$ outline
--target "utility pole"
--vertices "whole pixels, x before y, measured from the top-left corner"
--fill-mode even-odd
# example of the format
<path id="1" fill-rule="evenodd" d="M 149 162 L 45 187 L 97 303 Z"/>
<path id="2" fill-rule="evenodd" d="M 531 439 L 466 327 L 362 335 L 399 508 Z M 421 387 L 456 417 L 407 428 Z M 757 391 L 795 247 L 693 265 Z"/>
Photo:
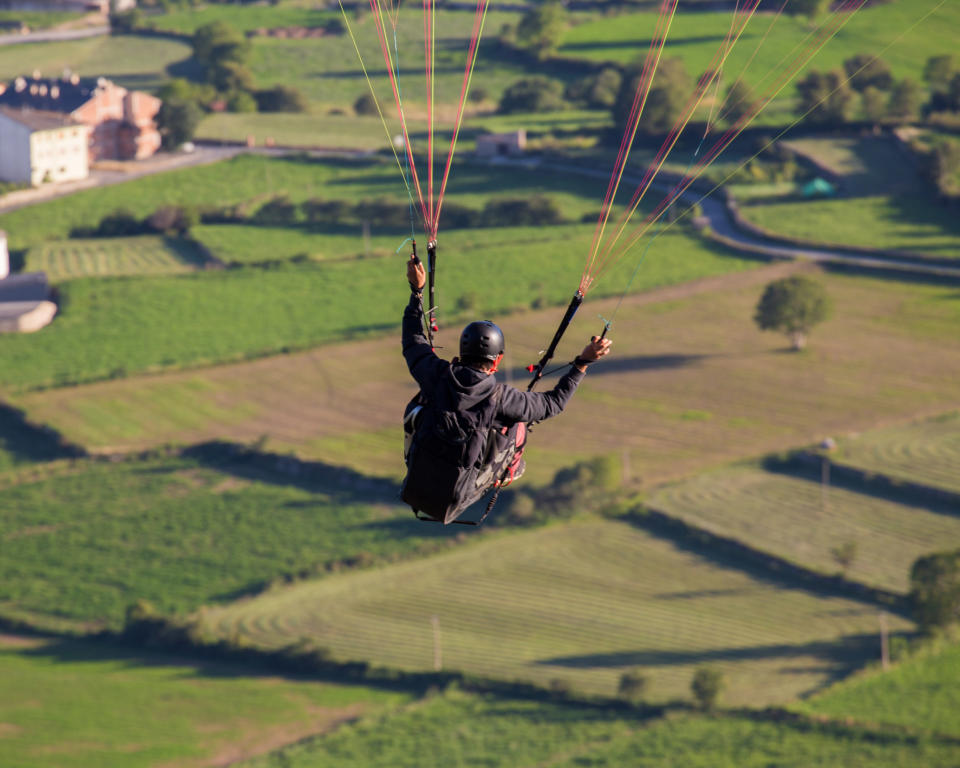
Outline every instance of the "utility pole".
<path id="1" fill-rule="evenodd" d="M 886 613 L 880 611 L 879 619 L 881 634 L 881 652 L 882 670 L 887 671 L 890 665 L 889 654 L 888 629 Z"/>
<path id="2" fill-rule="evenodd" d="M 433 631 L 434 671 L 440 671 L 442 668 L 442 651 L 440 629 L 439 617 L 434 615 L 431 620 Z"/>

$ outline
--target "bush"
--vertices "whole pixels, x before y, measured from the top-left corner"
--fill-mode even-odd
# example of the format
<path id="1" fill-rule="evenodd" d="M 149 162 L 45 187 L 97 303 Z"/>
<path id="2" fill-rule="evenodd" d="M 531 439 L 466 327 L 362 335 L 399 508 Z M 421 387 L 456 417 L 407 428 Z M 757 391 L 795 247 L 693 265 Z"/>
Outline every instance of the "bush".
<path id="1" fill-rule="evenodd" d="M 945 628 L 960 619 L 960 550 L 951 552 L 935 553 L 918 558 L 913 564 L 910 575 L 911 590 L 910 597 L 916 622 L 924 633 L 930 634 L 937 630 Z"/>
<path id="2" fill-rule="evenodd" d="M 618 69 L 608 67 L 598 73 L 573 82 L 567 88 L 564 95 L 569 101 L 576 102 L 588 107 L 602 109 L 610 109 L 616 101 L 622 81 L 622 75 Z"/>
<path id="3" fill-rule="evenodd" d="M 639 670 L 634 669 L 623 673 L 620 678 L 618 686 L 618 696 L 628 701 L 635 702 L 641 700 L 647 688 L 648 682 L 648 678 Z"/>
<path id="4" fill-rule="evenodd" d="M 186 209 L 180 206 L 164 206 L 159 208 L 147 218 L 146 223 L 149 228 L 157 232 L 165 234 L 183 234 L 189 231 L 191 227 L 197 223 L 199 217 L 196 211 L 192 209 Z"/>
<path id="5" fill-rule="evenodd" d="M 724 685 L 723 676 L 719 670 L 709 667 L 700 667 L 695 670 L 691 684 L 691 691 L 698 708 L 707 711 L 711 711 L 715 708 Z"/>
<path id="6" fill-rule="evenodd" d="M 300 91 L 292 87 L 280 85 L 273 88 L 255 92 L 255 98 L 258 110 L 262 112 L 275 113 L 281 112 L 292 113 L 303 113 L 308 111 L 308 105 L 307 101 Z"/>
<path id="7" fill-rule="evenodd" d="M 259 224 L 274 225 L 287 225 L 296 222 L 298 208 L 285 193 L 273 198 L 260 207 L 254 217 L 254 221 Z"/>
<path id="8" fill-rule="evenodd" d="M 353 207 L 348 203 L 341 200 L 325 200 L 318 198 L 311 198 L 301 204 L 301 209 L 307 221 L 312 224 L 338 224 L 351 217 Z"/>
<path id="9" fill-rule="evenodd" d="M 238 91 L 231 95 L 227 101 L 227 108 L 230 112 L 237 113 L 249 113 L 256 112 L 258 108 L 257 100 L 249 93 L 245 91 Z"/>
<path id="10" fill-rule="evenodd" d="M 365 93 L 354 102 L 354 110 L 357 115 L 362 116 L 375 116 L 379 114 L 378 104 L 373 95 L 369 93 Z"/>
<path id="11" fill-rule="evenodd" d="M 116 209 L 102 218 L 94 234 L 98 237 L 119 237 L 140 234 L 144 229 L 144 225 L 136 216 L 126 209 Z"/>
<path id="12" fill-rule="evenodd" d="M 504 114 L 520 112 L 543 112 L 564 110 L 568 106 L 563 97 L 563 84 L 559 81 L 543 76 L 535 76 L 516 81 L 505 90 L 499 103 L 498 111 Z"/>
<path id="13" fill-rule="evenodd" d="M 537 196 L 527 199 L 514 199 L 508 198 L 494 199 L 487 202 L 483 209 L 482 218 L 483 226 L 493 227 L 514 226 L 540 226 L 563 223 L 564 220 L 557 204 L 550 198 L 543 196 Z"/>

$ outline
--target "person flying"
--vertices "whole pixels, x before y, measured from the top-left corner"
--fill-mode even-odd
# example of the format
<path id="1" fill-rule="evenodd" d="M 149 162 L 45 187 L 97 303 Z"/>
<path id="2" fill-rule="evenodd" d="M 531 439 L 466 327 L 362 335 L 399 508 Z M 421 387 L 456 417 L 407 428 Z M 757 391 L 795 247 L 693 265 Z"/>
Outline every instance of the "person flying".
<path id="1" fill-rule="evenodd" d="M 421 519 L 450 523 L 490 489 L 504 487 L 521 476 L 526 466 L 522 456 L 526 440 L 526 425 L 556 416 L 564 409 L 586 372 L 587 366 L 608 354 L 611 340 L 594 336 L 551 391 L 543 393 L 521 391 L 495 381 L 494 375 L 504 356 L 504 338 L 500 329 L 490 321 L 472 322 L 465 327 L 460 337 L 459 356 L 448 362 L 438 357 L 424 333 L 422 293 L 426 280 L 424 266 L 412 255 L 406 267 L 412 294 L 402 317 L 402 351 L 410 372 L 420 389 L 405 411 L 404 426 L 407 438 L 406 458 L 407 472 L 400 496 Z"/>

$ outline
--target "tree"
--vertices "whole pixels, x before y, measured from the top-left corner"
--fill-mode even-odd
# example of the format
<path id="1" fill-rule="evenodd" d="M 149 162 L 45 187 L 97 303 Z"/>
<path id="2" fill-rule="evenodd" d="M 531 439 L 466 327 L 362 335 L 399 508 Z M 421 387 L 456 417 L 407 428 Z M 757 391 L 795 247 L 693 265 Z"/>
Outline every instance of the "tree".
<path id="1" fill-rule="evenodd" d="M 282 226 L 292 224 L 296 219 L 298 208 L 285 193 L 274 197 L 261 206 L 253 218 L 258 224 Z"/>
<path id="2" fill-rule="evenodd" d="M 840 567 L 842 571 L 845 575 L 856 559 L 857 551 L 857 544 L 853 541 L 848 541 L 831 549 L 831 554 L 834 560 Z"/>
<path id="3" fill-rule="evenodd" d="M 724 686 L 723 675 L 719 670 L 709 667 L 700 667 L 695 670 L 691 684 L 691 691 L 699 708 L 706 711 L 710 711 L 714 709 Z"/>
<path id="4" fill-rule="evenodd" d="M 743 81 L 738 79 L 728 87 L 718 118 L 721 121 L 731 125 L 735 124 L 748 115 L 754 100 L 753 92 Z"/>
<path id="5" fill-rule="evenodd" d="M 567 25 L 567 13 L 560 2 L 547 2 L 528 11 L 521 19 L 516 28 L 516 38 L 518 45 L 532 53 L 541 60 L 553 53 L 559 45 Z"/>
<path id="6" fill-rule="evenodd" d="M 844 69 L 850 80 L 851 88 L 862 93 L 866 88 L 871 87 L 886 91 L 892 87 L 894 81 L 891 69 L 887 63 L 868 54 L 859 54 L 844 61 Z"/>
<path id="7" fill-rule="evenodd" d="M 853 106 L 854 93 L 846 83 L 843 73 L 836 71 L 827 73 L 812 72 L 797 83 L 796 87 L 800 97 L 798 111 L 810 124 L 825 125 L 838 125 L 847 121 Z"/>
<path id="8" fill-rule="evenodd" d="M 756 307 L 754 320 L 761 330 L 773 330 L 786 333 L 790 339 L 794 350 L 802 350 L 806 345 L 806 339 L 812 327 L 828 318 L 831 310 L 830 300 L 821 283 L 804 276 L 792 276 L 769 283 Z"/>
<path id="9" fill-rule="evenodd" d="M 156 122 L 162 137 L 164 148 L 173 149 L 193 139 L 197 128 L 203 116 L 201 109 L 195 102 L 171 99 L 163 102 L 157 116 Z"/>
<path id="10" fill-rule="evenodd" d="M 258 111 L 267 112 L 303 113 L 308 111 L 308 102 L 298 89 L 290 86 L 278 85 L 273 88 L 257 91 L 255 95 Z M 372 99 L 369 93 L 365 95 Z M 373 113 L 376 114 L 375 104 Z"/>
<path id="11" fill-rule="evenodd" d="M 654 77 L 639 124 L 639 131 L 649 135 L 654 135 L 666 132 L 673 126 L 694 88 L 682 58 L 674 57 L 662 61 Z M 632 64 L 623 80 L 612 111 L 617 131 L 620 135 L 625 131 L 633 102 L 642 77 L 641 73 L 643 61 Z"/>
<path id="12" fill-rule="evenodd" d="M 952 54 L 932 56 L 927 59 L 924 69 L 923 76 L 924 81 L 935 91 L 945 91 L 956 70 L 955 60 Z"/>
<path id="13" fill-rule="evenodd" d="M 784 9 L 785 13 L 794 16 L 805 16 L 812 22 L 822 14 L 829 6 L 831 0 L 788 0 Z"/>
<path id="14" fill-rule="evenodd" d="M 642 699 L 648 684 L 648 678 L 638 669 L 626 671 L 621 675 L 618 686 L 618 696 L 629 701 L 638 701 Z"/>
<path id="15" fill-rule="evenodd" d="M 374 96 L 370 93 L 364 93 L 353 103 L 354 110 L 357 115 L 366 116 L 375 116 L 379 113 L 377 102 Z"/>
<path id="16" fill-rule="evenodd" d="M 910 578 L 911 587 L 910 596 L 916 622 L 922 631 L 928 634 L 938 629 L 946 627 L 960 619 L 960 551 L 929 554 L 916 559 L 911 569 Z"/>
<path id="17" fill-rule="evenodd" d="M 558 111 L 563 109 L 567 106 L 562 96 L 563 92 L 563 85 L 559 81 L 543 76 L 534 76 L 516 81 L 503 92 L 499 104 L 498 111 L 505 114 L 516 112 L 537 112 Z"/>
<path id="18" fill-rule="evenodd" d="M 888 106 L 888 113 L 890 117 L 896 120 L 908 122 L 917 118 L 921 106 L 923 102 L 923 91 L 920 85 L 908 78 L 896 82 L 892 89 Z"/>
<path id="19" fill-rule="evenodd" d="M 226 22 L 218 21 L 198 27 L 192 39 L 194 57 L 203 67 L 206 81 L 222 92 L 252 89 L 253 78 L 247 67 L 251 49 L 251 45 L 244 35 Z"/>
<path id="20" fill-rule="evenodd" d="M 868 86 L 863 92 L 861 97 L 862 111 L 866 120 L 877 126 L 887 114 L 889 99 L 886 93 L 872 86 Z"/>
<path id="21" fill-rule="evenodd" d="M 568 86 L 564 95 L 568 100 L 581 103 L 592 108 L 611 108 L 615 103 L 623 79 L 619 70 L 612 68 L 605 68 L 598 73 L 575 81 Z"/>

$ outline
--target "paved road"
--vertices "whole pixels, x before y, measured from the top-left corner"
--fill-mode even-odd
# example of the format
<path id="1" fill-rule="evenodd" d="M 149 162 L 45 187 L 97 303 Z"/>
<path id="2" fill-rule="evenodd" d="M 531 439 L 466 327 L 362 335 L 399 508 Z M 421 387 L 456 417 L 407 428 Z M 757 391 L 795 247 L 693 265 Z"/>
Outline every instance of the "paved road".
<path id="1" fill-rule="evenodd" d="M 681 198 L 687 203 L 700 203 L 704 217 L 712 232 L 726 245 L 746 253 L 759 254 L 772 258 L 785 259 L 801 259 L 826 263 L 845 264 L 861 268 L 888 271 L 893 270 L 960 280 L 960 260 L 957 267 L 927 263 L 920 259 L 894 258 L 867 255 L 859 252 L 840 249 L 822 249 L 799 246 L 772 238 L 763 237 L 744 231 L 736 224 L 724 201 L 717 196 L 704 197 L 700 193 L 688 189 Z M 554 163 L 543 163 L 531 158 L 516 160 L 497 158 L 495 163 L 512 164 L 533 169 L 539 167 L 557 171 L 568 172 L 605 180 L 609 178 L 609 171 Z M 672 190 L 674 181 L 661 185 L 655 184 L 654 188 L 664 194 Z M 624 180 L 638 185 L 642 179 L 624 176 Z"/>
<path id="2" fill-rule="evenodd" d="M 0 35 L 0 46 L 30 43 L 47 42 L 57 42 L 82 39 L 110 34 L 110 25 L 103 25 L 80 29 L 70 30 L 43 30 L 26 34 L 12 34 Z"/>

